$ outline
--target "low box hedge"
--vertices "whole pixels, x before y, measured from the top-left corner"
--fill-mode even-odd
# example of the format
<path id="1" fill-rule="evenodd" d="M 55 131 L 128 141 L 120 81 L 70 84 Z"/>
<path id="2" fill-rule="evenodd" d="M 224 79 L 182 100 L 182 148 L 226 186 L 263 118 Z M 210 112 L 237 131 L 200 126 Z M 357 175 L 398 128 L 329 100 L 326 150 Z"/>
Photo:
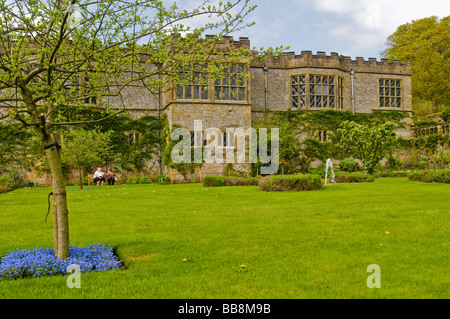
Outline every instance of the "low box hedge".
<path id="1" fill-rule="evenodd" d="M 335 182 L 338 183 L 355 183 L 370 182 L 374 182 L 375 178 L 374 176 L 361 173 L 353 173 L 337 172 L 335 175 Z"/>
<path id="2" fill-rule="evenodd" d="M 280 191 L 304 191 L 319 190 L 323 188 L 322 178 L 318 175 L 310 175 L 281 175 L 266 177 L 261 180 L 258 185 L 259 189 L 266 192 L 273 191 L 275 192 Z"/>
<path id="3" fill-rule="evenodd" d="M 217 176 L 207 176 L 203 177 L 203 185 L 206 187 L 210 187 L 233 186 L 258 186 L 259 180 L 259 179 L 252 177 L 247 178 L 245 177 L 237 177 L 231 176 L 233 177 Z"/>
<path id="4" fill-rule="evenodd" d="M 432 182 L 439 183 L 450 183 L 450 169 L 444 169 L 440 170 L 426 170 L 413 172 L 408 174 L 408 179 L 412 181 L 418 181 L 430 183 Z"/>
<path id="5" fill-rule="evenodd" d="M 203 179 L 203 185 L 206 187 L 218 187 L 225 186 L 225 178 L 222 176 L 204 176 Z"/>

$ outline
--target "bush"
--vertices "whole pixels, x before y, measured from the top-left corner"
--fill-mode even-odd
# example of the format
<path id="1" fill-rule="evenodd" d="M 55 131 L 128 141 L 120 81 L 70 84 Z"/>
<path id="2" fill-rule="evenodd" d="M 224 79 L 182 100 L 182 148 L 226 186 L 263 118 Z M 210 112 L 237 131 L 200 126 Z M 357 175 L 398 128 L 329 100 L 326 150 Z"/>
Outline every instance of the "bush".
<path id="1" fill-rule="evenodd" d="M 243 177 L 233 176 L 229 177 L 221 176 L 205 176 L 203 179 L 203 185 L 206 187 L 210 187 L 233 186 L 258 186 L 259 180 L 258 178 L 252 177 L 246 178 L 248 177 Z"/>
<path id="2" fill-rule="evenodd" d="M 139 182 L 140 176 L 132 176 L 131 178 L 130 176 L 127 180 L 127 184 L 139 184 Z"/>
<path id="3" fill-rule="evenodd" d="M 318 190 L 323 188 L 321 177 L 318 175 L 277 175 L 275 176 L 266 177 L 260 180 L 258 185 L 260 190 L 265 191 L 301 191 Z"/>
<path id="4" fill-rule="evenodd" d="M 158 177 L 157 175 L 156 182 L 157 182 L 161 184 L 166 184 L 171 182 L 171 181 L 170 177 L 169 177 L 165 175 L 159 175 Z"/>
<path id="5" fill-rule="evenodd" d="M 119 183 L 122 184 L 127 184 L 128 179 L 125 177 L 120 177 L 119 179 Z"/>
<path id="6" fill-rule="evenodd" d="M 140 176 L 142 177 L 139 177 L 138 183 L 141 184 L 148 184 L 152 183 L 152 180 L 148 177 L 144 176 Z"/>
<path id="7" fill-rule="evenodd" d="M 397 168 L 401 168 L 405 166 L 405 161 L 404 161 L 399 158 L 395 158 L 391 156 L 391 157 L 388 158 L 386 163 L 386 167 L 392 169 Z"/>
<path id="8" fill-rule="evenodd" d="M 418 181 L 430 183 L 432 182 L 439 183 L 450 183 L 450 169 L 445 169 L 443 170 L 418 171 L 407 174 L 408 179 L 414 181 Z"/>
<path id="9" fill-rule="evenodd" d="M 373 182 L 375 179 L 375 177 L 371 175 L 367 175 L 362 173 L 351 173 L 337 172 L 335 175 L 335 182 L 338 183 L 356 183 L 369 182 Z"/>
<path id="10" fill-rule="evenodd" d="M 2 176 L 1 178 L 0 176 L 0 185 L 7 185 L 9 181 L 9 178 L 7 177 Z"/>
<path id="11" fill-rule="evenodd" d="M 16 171 L 11 171 L 9 174 L 9 181 L 8 181 L 10 186 L 15 189 L 16 188 L 23 187 L 24 185 L 24 178 Z"/>
<path id="12" fill-rule="evenodd" d="M 341 172 L 342 171 L 349 172 L 355 172 L 361 169 L 360 166 L 357 161 L 353 158 L 347 158 L 343 160 L 339 164 Z"/>
<path id="13" fill-rule="evenodd" d="M 123 177 L 122 176 L 119 180 L 120 183 L 123 184 L 148 184 L 153 182 L 151 178 L 145 176 L 141 176 L 138 175 L 127 178 Z"/>
<path id="14" fill-rule="evenodd" d="M 206 187 L 218 187 L 225 186 L 225 177 L 221 176 L 207 176 L 203 177 L 203 185 Z"/>
<path id="15" fill-rule="evenodd" d="M 382 177 L 405 177 L 407 176 L 409 172 L 407 171 L 384 171 L 379 173 L 378 174 Z"/>
<path id="16" fill-rule="evenodd" d="M 0 193 L 3 193 L 8 192 L 21 187 L 25 187 L 26 185 L 24 181 L 24 178 L 16 171 L 11 171 L 10 173 L 9 171 L 9 176 L 7 177 L 4 176 L 0 177 Z"/>

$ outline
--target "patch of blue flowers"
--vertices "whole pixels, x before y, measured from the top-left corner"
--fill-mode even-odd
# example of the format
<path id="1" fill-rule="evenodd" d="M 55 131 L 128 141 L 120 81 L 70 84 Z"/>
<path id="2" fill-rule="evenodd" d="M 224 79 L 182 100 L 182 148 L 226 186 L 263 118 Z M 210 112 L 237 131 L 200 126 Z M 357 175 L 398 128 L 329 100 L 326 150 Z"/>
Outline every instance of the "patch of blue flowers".
<path id="1" fill-rule="evenodd" d="M 83 247 L 69 246 L 69 257 L 65 259 L 55 258 L 53 249 L 49 248 L 19 249 L 13 250 L 9 252 L 4 256 L 0 256 L 0 280 L 13 280 L 21 278 L 31 278 L 47 276 L 63 275 L 67 274 L 67 266 L 74 264 L 79 265 L 81 273 L 86 272 L 113 270 L 118 270 L 122 265 L 122 261 L 115 255 L 111 246 L 104 244 L 92 244 L 87 247 Z"/>

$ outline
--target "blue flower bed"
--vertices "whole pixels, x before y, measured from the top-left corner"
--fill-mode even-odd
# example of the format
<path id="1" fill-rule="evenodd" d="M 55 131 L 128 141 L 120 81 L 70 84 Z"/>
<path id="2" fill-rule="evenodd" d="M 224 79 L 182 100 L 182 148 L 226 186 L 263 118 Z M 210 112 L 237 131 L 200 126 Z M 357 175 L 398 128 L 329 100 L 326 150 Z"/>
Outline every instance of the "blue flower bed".
<path id="1" fill-rule="evenodd" d="M 79 265 L 81 273 L 86 272 L 112 270 L 117 270 L 122 266 L 122 261 L 115 255 L 111 246 L 103 244 L 92 244 L 87 247 L 81 247 L 69 246 L 69 257 L 64 260 L 54 257 L 54 250 L 50 248 L 35 248 L 30 250 L 22 249 L 18 249 L 10 251 L 4 256 L 0 256 L 0 281 L 8 279 L 13 280 L 21 278 L 31 278 L 47 276 L 62 275 L 67 274 L 67 266 L 74 264 Z"/>

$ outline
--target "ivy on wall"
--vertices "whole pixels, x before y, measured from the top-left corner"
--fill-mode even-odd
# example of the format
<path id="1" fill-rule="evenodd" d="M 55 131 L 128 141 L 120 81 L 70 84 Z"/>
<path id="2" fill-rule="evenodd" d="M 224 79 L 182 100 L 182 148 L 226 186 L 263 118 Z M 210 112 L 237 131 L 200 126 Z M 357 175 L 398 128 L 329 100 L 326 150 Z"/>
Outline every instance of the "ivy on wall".
<path id="1" fill-rule="evenodd" d="M 308 165 L 312 159 L 317 159 L 324 162 L 329 158 L 343 159 L 334 142 L 332 132 L 334 132 L 346 121 L 352 121 L 362 125 L 375 126 L 389 121 L 394 123 L 397 128 L 404 128 L 402 121 L 409 115 L 405 112 L 391 111 L 375 111 L 371 114 L 354 114 L 346 111 L 320 110 L 318 111 L 289 111 L 273 112 L 258 119 L 253 123 L 253 128 L 280 128 L 280 170 L 291 172 L 308 170 Z M 324 130 L 328 131 L 328 141 L 319 141 L 316 135 L 318 130 Z M 298 152 L 290 152 L 295 148 Z M 299 139 L 301 135 L 303 142 Z M 283 143 L 283 141 L 288 141 L 288 143 Z M 297 165 L 301 163 L 304 165 Z"/>

